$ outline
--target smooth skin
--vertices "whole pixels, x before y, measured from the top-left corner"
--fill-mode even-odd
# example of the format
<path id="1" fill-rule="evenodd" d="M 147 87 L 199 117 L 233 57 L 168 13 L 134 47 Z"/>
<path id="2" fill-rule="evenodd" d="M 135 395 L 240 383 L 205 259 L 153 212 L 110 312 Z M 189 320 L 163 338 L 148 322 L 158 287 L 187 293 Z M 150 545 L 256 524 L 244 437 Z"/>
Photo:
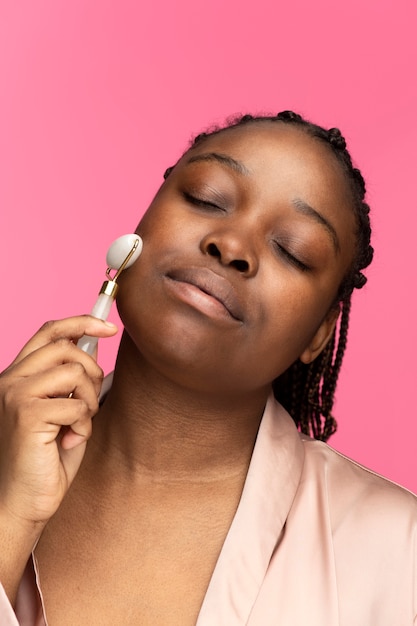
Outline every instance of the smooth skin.
<path id="1" fill-rule="evenodd" d="M 33 498 L 29 506 L 20 494 L 13 506 L 28 523 L 26 536 L 11 537 L 9 554 L 19 542 L 19 563 L 28 558 L 35 534 L 43 531 L 36 550 L 49 626 L 79 623 L 184 626 L 195 624 L 215 564 L 239 502 L 262 413 L 273 380 L 298 358 L 308 363 L 321 352 L 332 333 L 339 312 L 334 303 L 340 283 L 352 263 L 355 246 L 355 223 L 347 183 L 330 149 L 299 131 L 279 124 L 259 123 L 214 135 L 184 155 L 157 194 L 137 230 L 145 242 L 140 260 L 121 276 L 118 308 L 125 327 L 111 391 L 94 420 L 94 434 L 86 447 L 101 374 L 68 340 L 57 358 L 53 345 L 62 331 L 29 342 L 25 358 L 34 360 L 27 370 L 27 389 L 6 373 L 1 383 L 4 395 L 10 398 L 1 418 L 13 423 L 17 413 L 22 426 L 2 437 L 3 449 L 12 438 L 19 458 L 30 451 L 33 467 L 41 468 L 49 452 L 39 444 L 32 449 L 32 420 L 55 450 L 54 469 L 47 498 Z M 73 453 L 67 482 L 61 478 L 66 453 L 59 446 L 61 424 L 69 425 L 84 440 L 69 452 Z M 13 475 L 2 479 L 3 493 L 25 479 L 24 461 L 18 460 Z M 65 351 L 72 374 L 58 385 L 51 382 Z M 50 407 L 33 416 L 27 393 Z M 71 418 L 66 409 L 56 410 L 55 402 L 75 405 L 79 395 L 82 402 Z M 66 339 L 74 339 L 74 321 L 69 320 Z M 74 434 L 66 435 L 66 447 L 77 443 Z M 74 398 L 50 399 L 51 395 L 65 396 L 75 388 Z M 36 363 L 38 343 L 46 356 Z M 83 331 L 98 334 L 98 326 Z M 80 462 L 80 469 L 63 499 Z M 44 529 L 46 520 L 59 507 Z"/>

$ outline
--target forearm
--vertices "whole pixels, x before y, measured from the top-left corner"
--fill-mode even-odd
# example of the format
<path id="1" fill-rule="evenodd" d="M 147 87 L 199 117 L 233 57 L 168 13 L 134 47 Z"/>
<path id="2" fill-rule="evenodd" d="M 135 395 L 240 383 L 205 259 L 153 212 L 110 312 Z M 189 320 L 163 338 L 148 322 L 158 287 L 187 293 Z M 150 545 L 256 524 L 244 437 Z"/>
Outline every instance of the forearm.
<path id="1" fill-rule="evenodd" d="M 14 606 L 16 599 L 18 588 L 26 566 L 35 545 L 42 532 L 45 524 L 31 523 L 23 523 L 15 518 L 6 511 L 0 510 L 0 581 L 12 605 Z"/>

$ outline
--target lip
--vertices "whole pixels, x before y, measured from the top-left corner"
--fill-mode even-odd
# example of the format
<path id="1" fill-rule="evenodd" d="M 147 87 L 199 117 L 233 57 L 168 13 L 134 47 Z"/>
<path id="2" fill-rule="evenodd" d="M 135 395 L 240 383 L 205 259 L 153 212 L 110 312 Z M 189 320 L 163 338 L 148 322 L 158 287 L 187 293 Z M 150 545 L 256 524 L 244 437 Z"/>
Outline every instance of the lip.
<path id="1" fill-rule="evenodd" d="M 167 272 L 166 277 L 175 283 L 178 283 L 178 294 L 184 299 L 188 300 L 190 304 L 210 314 L 226 316 L 242 323 L 244 317 L 242 304 L 238 295 L 232 284 L 225 278 L 208 268 L 192 267 L 185 268 L 177 268 Z M 183 283 L 183 289 L 180 288 Z"/>

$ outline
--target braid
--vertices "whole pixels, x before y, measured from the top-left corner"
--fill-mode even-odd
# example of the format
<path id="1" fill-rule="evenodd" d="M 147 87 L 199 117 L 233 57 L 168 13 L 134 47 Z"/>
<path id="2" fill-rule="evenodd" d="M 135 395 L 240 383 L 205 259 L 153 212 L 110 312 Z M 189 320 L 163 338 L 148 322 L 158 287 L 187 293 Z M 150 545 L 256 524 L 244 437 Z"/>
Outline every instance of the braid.
<path id="1" fill-rule="evenodd" d="M 362 271 L 372 262 L 374 248 L 370 245 L 371 229 L 369 216 L 370 206 L 364 201 L 366 189 L 364 180 L 359 169 L 354 167 L 343 136 L 338 128 L 325 129 L 306 120 L 300 115 L 291 111 L 283 111 L 274 116 L 253 116 L 249 114 L 230 119 L 225 127 L 214 127 L 196 136 L 191 145 L 195 146 L 211 136 L 232 128 L 260 122 L 289 124 L 302 130 L 307 134 L 325 143 L 336 157 L 344 172 L 350 187 L 357 227 L 356 232 L 356 254 L 351 267 L 340 285 L 335 304 L 340 307 L 341 314 L 332 336 L 325 348 L 317 358 L 309 364 L 305 364 L 298 360 L 273 382 L 273 388 L 275 396 L 291 414 L 300 431 L 317 439 L 325 441 L 336 431 L 337 424 L 332 414 L 336 386 L 346 346 L 352 295 L 353 290 L 362 288 L 367 280 Z M 169 175 L 173 168 L 168 168 L 165 174 L 165 178 Z"/>

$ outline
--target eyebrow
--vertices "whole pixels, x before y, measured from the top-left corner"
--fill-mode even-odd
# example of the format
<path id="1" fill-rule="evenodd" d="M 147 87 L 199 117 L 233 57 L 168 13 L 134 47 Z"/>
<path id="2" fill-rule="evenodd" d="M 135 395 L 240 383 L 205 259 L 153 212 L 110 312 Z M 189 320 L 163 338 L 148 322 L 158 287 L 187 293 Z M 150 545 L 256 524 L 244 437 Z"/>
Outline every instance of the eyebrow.
<path id="1" fill-rule="evenodd" d="M 227 155 L 219 153 L 213 152 L 209 152 L 211 153 L 206 153 L 192 156 L 188 159 L 187 164 L 195 162 L 206 161 L 215 161 L 220 163 L 228 167 L 234 171 L 242 175 L 246 176 L 250 174 L 249 170 L 248 170 L 244 164 Z"/>
<path id="2" fill-rule="evenodd" d="M 340 253 L 340 244 L 337 233 L 335 229 L 331 223 L 320 213 L 303 200 L 297 198 L 291 201 L 296 210 L 306 216 L 310 217 L 325 228 L 327 232 L 330 236 L 336 253 Z"/>

